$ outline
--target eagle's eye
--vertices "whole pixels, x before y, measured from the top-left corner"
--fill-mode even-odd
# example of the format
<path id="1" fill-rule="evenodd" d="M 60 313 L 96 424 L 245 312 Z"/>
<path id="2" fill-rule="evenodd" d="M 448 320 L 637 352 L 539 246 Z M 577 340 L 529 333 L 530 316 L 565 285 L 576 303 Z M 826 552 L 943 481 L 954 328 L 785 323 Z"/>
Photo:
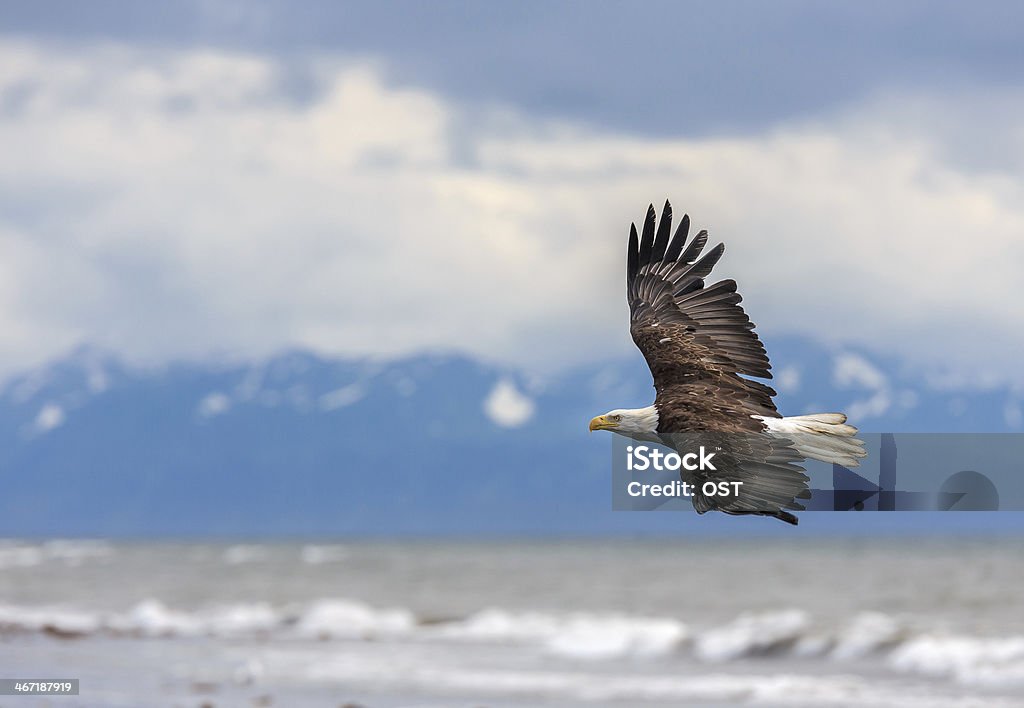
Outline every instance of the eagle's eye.
<path id="1" fill-rule="evenodd" d="M 622 417 L 621 415 L 613 415 L 610 417 L 612 421 L 617 423 L 621 421 Z"/>

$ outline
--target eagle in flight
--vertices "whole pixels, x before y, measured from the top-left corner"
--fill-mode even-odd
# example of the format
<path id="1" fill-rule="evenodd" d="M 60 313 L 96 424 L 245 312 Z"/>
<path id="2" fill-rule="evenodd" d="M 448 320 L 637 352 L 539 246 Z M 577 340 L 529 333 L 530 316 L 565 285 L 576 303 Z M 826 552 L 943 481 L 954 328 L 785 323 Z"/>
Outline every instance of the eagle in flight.
<path id="1" fill-rule="evenodd" d="M 717 450 L 714 470 L 679 470 L 683 481 L 694 485 L 691 500 L 699 514 L 713 509 L 727 513 L 771 516 L 796 525 L 794 512 L 805 509 L 800 500 L 811 496 L 802 462 L 811 459 L 854 467 L 866 451 L 842 412 L 782 417 L 773 402 L 774 390 L 757 379 L 771 379 L 769 357 L 741 303 L 735 280 L 727 279 L 708 285 L 704 283 L 725 251 L 724 243 L 704 252 L 709 236 L 703 229 L 688 242 L 690 216 L 684 215 L 671 239 L 672 209 L 667 200 L 659 223 L 653 205 L 649 206 L 641 235 L 631 224 L 627 255 L 627 291 L 632 339 L 648 363 L 656 392 L 655 402 L 646 408 L 613 410 L 590 420 L 590 430 L 609 430 L 637 440 L 654 442 L 676 450 L 696 450 L 697 444 Z M 701 491 L 705 482 L 742 482 L 739 493 L 731 496 L 705 496 Z"/>

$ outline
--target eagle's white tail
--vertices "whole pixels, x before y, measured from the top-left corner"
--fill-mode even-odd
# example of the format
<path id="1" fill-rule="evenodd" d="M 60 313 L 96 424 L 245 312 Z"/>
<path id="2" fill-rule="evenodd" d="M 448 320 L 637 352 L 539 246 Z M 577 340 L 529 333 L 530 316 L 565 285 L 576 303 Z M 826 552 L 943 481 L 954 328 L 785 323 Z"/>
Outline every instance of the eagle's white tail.
<path id="1" fill-rule="evenodd" d="M 849 467 L 859 466 L 859 459 L 865 457 L 864 443 L 855 437 L 858 428 L 846 424 L 846 415 L 839 413 L 823 413 L 779 418 L 770 418 L 755 416 L 763 421 L 770 432 L 777 433 L 791 440 L 799 453 L 805 457 L 828 463 L 834 463 Z"/>

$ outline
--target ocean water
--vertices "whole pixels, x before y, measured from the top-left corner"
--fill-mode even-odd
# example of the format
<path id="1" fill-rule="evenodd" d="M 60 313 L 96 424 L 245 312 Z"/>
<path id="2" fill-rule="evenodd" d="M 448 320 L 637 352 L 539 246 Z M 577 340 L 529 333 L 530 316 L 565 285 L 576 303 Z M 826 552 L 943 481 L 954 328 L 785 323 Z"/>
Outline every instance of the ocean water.
<path id="1" fill-rule="evenodd" d="M 0 541 L 0 678 L 80 678 L 78 698 L 0 698 L 0 706 L 463 706 L 467 707 L 744 705 L 1024 706 L 1024 545 L 1020 539 L 946 539 L 770 540 L 702 539 L 616 541 L 446 542 L 427 541 L 258 544 Z"/>

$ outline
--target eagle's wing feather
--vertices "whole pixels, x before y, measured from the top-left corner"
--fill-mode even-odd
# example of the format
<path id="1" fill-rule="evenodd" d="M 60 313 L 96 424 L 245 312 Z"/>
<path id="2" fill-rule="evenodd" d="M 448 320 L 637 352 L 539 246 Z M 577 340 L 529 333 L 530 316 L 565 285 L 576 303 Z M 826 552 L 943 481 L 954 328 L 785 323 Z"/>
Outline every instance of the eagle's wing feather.
<path id="1" fill-rule="evenodd" d="M 703 229 L 687 244 L 690 221 L 686 214 L 670 241 L 672 209 L 667 201 L 657 229 L 655 209 L 649 206 L 641 234 L 631 225 L 627 266 L 627 290 L 631 313 L 631 336 L 650 366 L 658 394 L 660 416 L 671 415 L 674 408 L 683 416 L 676 422 L 689 428 L 703 417 L 703 430 L 720 423 L 729 429 L 760 430 L 760 424 L 749 415 L 778 416 L 772 398 L 776 393 L 765 384 L 744 378 L 748 376 L 771 378 L 769 359 L 751 321 L 740 305 L 741 299 L 734 280 L 724 280 L 705 286 L 705 280 L 724 253 L 723 243 L 703 254 L 708 237 Z M 712 387 L 725 408 L 711 406 L 697 391 L 706 386 Z"/>
<path id="2" fill-rule="evenodd" d="M 773 516 L 792 524 L 798 523 L 791 511 L 799 511 L 805 508 L 799 500 L 810 498 L 808 478 L 800 464 L 803 458 L 787 439 L 774 437 L 761 433 L 710 433 L 662 436 L 664 443 L 678 451 L 689 451 L 701 446 L 717 450 L 715 460 L 716 468 L 714 472 L 681 469 L 681 478 L 693 486 L 692 503 L 698 514 L 713 510 L 736 515 L 747 514 Z M 737 495 L 709 496 L 703 493 L 704 483 L 709 481 L 719 483 L 742 482 L 741 492 Z"/>
<path id="3" fill-rule="evenodd" d="M 779 417 L 772 398 L 776 393 L 768 385 L 747 377 L 771 378 L 768 356 L 740 302 L 734 280 L 723 280 L 706 286 L 705 281 L 725 251 L 722 243 L 704 253 L 709 235 L 703 229 L 687 244 L 690 222 L 686 214 L 670 240 L 672 208 L 667 201 L 657 228 L 654 206 L 649 207 L 640 235 L 633 224 L 630 232 L 627 271 L 628 298 L 631 312 L 631 336 L 650 366 L 657 394 L 658 438 L 680 452 L 696 449 L 697 444 L 717 449 L 716 470 L 684 472 L 682 478 L 695 486 L 693 505 L 699 513 L 716 510 L 731 514 L 770 515 L 794 524 L 798 521 L 791 512 L 804 509 L 799 500 L 809 497 L 808 478 L 799 464 L 803 459 L 791 441 L 781 436 L 766 434 L 763 421 L 752 416 Z M 739 496 L 705 496 L 700 491 L 704 481 L 744 483 Z"/>

